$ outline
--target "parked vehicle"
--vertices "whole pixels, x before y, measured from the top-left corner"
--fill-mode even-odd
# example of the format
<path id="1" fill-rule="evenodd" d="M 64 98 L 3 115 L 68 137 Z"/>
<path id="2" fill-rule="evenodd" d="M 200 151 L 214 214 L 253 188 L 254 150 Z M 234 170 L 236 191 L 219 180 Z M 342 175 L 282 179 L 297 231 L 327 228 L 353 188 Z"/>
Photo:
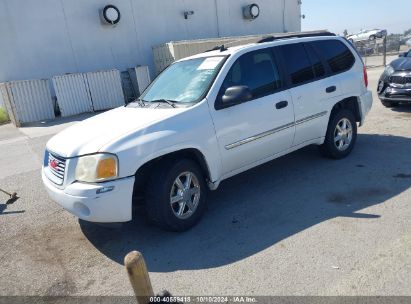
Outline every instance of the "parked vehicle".
<path id="1" fill-rule="evenodd" d="M 322 36 L 292 35 L 288 37 L 265 39 L 257 43 L 227 49 L 223 47 L 178 61 L 170 66 L 148 87 L 139 100 L 76 124 L 52 138 L 47 144 L 42 173 L 43 182 L 50 196 L 63 207 L 81 219 L 96 222 L 124 222 L 132 219 L 132 207 L 136 197 L 144 197 L 147 214 L 153 222 L 169 230 L 182 231 L 191 227 L 199 220 L 206 208 L 206 196 L 209 189 L 215 190 L 223 180 L 308 145 L 318 145 L 325 156 L 339 160 L 350 154 L 356 142 L 357 124 L 362 125 L 372 103 L 372 94 L 367 89 L 367 73 L 361 58 L 350 43 L 343 38 L 325 32 Z"/>
<path id="2" fill-rule="evenodd" d="M 411 103 L 411 49 L 410 51 L 400 54 L 399 58 L 391 62 L 386 68 L 381 76 L 379 80 L 378 90 L 379 98 L 384 106 L 389 107 L 393 107 L 397 106 L 402 103 Z"/>
<path id="3" fill-rule="evenodd" d="M 374 29 L 372 30 L 363 30 L 356 34 L 347 36 L 347 38 L 350 42 L 354 43 L 352 42 L 367 41 L 365 40 L 373 41 L 377 39 L 378 38 L 382 38 L 386 36 L 388 31 L 379 29 Z"/>
<path id="4" fill-rule="evenodd" d="M 406 35 L 408 36 L 401 36 L 400 40 L 400 44 L 402 45 L 407 44 L 405 43 L 409 40 L 411 40 L 411 35 Z"/>

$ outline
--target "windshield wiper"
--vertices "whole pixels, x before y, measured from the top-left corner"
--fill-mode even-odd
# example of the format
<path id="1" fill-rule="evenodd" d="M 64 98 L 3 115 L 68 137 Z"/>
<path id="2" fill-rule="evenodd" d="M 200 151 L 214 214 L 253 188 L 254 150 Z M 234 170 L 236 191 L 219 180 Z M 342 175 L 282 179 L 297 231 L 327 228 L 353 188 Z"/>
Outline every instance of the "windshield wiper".
<path id="1" fill-rule="evenodd" d="M 139 106 L 144 107 L 146 106 L 145 101 L 142 99 L 138 99 L 140 98 L 136 99 L 132 101 L 125 104 L 125 108 L 126 107 L 130 104 L 133 103 L 137 103 Z"/>
<path id="2" fill-rule="evenodd" d="M 154 100 L 149 102 L 158 103 L 166 103 L 174 108 L 176 108 L 176 104 L 175 106 L 176 101 L 165 99 L 157 99 L 159 100 Z"/>

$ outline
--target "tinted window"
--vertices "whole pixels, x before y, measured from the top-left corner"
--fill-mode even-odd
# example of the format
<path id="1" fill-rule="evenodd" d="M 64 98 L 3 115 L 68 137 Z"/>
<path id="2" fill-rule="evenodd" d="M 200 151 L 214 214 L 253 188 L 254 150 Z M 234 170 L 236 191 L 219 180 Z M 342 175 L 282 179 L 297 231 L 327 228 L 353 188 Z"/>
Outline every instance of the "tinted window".
<path id="1" fill-rule="evenodd" d="M 325 76 L 325 70 L 324 66 L 321 61 L 320 57 L 318 55 L 313 49 L 310 45 L 306 45 L 306 50 L 309 58 L 314 70 L 315 76 L 318 78 Z"/>
<path id="2" fill-rule="evenodd" d="M 265 49 L 248 53 L 240 57 L 233 65 L 227 75 L 221 90 L 220 95 L 224 94 L 226 89 L 233 86 L 248 86 L 252 92 L 254 99 L 271 94 L 280 88 L 281 88 L 281 79 L 271 51 L 271 49 Z"/>
<path id="3" fill-rule="evenodd" d="M 287 70 L 291 78 L 292 84 L 298 84 L 306 82 L 314 79 L 314 73 L 309 59 L 303 45 L 301 44 L 292 44 L 286 45 L 280 47 L 283 57 L 285 61 L 284 63 Z"/>
<path id="4" fill-rule="evenodd" d="M 328 63 L 330 67 L 332 72 L 335 73 L 341 72 L 349 69 L 354 65 L 355 59 L 353 55 L 349 49 L 342 42 L 335 40 L 328 40 L 324 41 L 316 41 L 311 43 L 317 48 L 324 58 Z"/>

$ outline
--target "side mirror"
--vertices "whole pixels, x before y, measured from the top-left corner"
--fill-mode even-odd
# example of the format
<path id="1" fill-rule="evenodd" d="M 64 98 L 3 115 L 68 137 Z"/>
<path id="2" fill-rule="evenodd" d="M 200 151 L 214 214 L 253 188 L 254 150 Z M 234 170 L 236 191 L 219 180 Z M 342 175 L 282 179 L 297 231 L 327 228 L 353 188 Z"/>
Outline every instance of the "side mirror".
<path id="1" fill-rule="evenodd" d="M 228 107 L 237 104 L 245 102 L 251 100 L 253 96 L 251 91 L 248 86 L 235 86 L 227 88 L 221 100 L 222 102 L 222 108 Z"/>

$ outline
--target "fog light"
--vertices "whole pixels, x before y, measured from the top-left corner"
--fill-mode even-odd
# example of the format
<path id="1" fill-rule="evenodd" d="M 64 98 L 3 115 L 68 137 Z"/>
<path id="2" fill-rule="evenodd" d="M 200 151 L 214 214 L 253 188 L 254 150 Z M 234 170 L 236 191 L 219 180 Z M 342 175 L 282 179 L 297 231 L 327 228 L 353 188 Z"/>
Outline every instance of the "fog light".
<path id="1" fill-rule="evenodd" d="M 73 206 L 73 207 L 75 214 L 77 214 L 78 217 L 86 217 L 90 216 L 91 212 L 89 208 L 87 206 L 80 202 L 75 202 Z"/>

